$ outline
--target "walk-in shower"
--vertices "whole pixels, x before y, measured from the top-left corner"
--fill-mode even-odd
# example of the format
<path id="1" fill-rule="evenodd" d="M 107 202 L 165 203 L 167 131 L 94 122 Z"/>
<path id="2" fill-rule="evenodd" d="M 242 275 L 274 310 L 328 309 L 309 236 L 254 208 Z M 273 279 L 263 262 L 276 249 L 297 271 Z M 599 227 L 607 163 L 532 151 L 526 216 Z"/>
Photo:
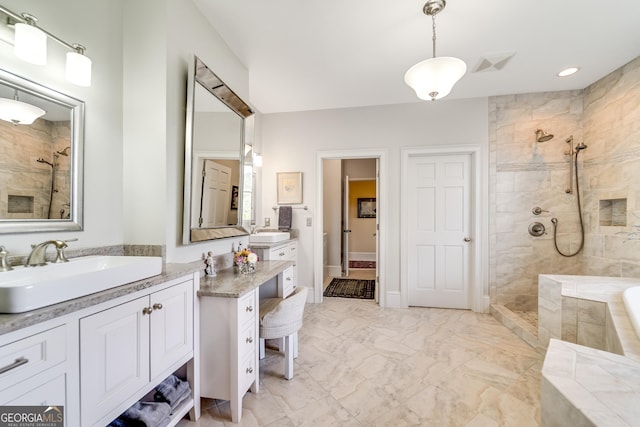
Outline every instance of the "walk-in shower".
<path id="1" fill-rule="evenodd" d="M 581 151 L 588 147 L 582 142 L 575 146 L 573 136 L 571 136 L 564 141 L 569 144 L 569 148 L 564 154 L 569 156 L 570 169 L 569 180 L 569 187 L 564 191 L 568 194 L 573 194 L 573 183 L 575 179 L 575 189 L 580 227 L 581 238 L 579 247 L 573 252 L 564 252 L 559 249 L 557 241 L 558 221 L 555 217 L 551 219 L 554 229 L 553 239 L 555 248 L 558 253 L 565 257 L 572 257 L 580 253 L 584 246 L 585 234 L 579 184 L 578 161 L 578 156 Z"/>

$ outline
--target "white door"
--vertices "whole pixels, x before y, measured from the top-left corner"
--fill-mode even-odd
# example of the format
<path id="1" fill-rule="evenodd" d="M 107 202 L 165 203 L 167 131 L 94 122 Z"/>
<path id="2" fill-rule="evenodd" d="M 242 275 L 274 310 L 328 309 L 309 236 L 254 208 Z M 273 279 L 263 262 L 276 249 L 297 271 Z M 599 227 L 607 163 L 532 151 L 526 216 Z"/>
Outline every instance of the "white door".
<path id="1" fill-rule="evenodd" d="M 230 208 L 231 188 L 231 169 L 214 161 L 206 158 L 204 162 L 202 182 L 202 193 L 200 213 L 200 223 L 203 228 L 228 225 L 228 213 Z"/>
<path id="2" fill-rule="evenodd" d="M 407 263 L 408 305 L 417 306 L 470 309 L 469 287 L 470 203 L 470 187 L 471 159 L 470 154 L 452 154 L 450 155 L 427 155 L 410 157 L 408 162 L 407 197 L 406 204 L 408 221 L 407 228 Z"/>
<path id="3" fill-rule="evenodd" d="M 343 181 L 342 222 L 343 226 L 342 241 L 342 274 L 345 278 L 349 276 L 349 234 L 351 231 L 349 228 L 349 177 L 344 175 Z"/>

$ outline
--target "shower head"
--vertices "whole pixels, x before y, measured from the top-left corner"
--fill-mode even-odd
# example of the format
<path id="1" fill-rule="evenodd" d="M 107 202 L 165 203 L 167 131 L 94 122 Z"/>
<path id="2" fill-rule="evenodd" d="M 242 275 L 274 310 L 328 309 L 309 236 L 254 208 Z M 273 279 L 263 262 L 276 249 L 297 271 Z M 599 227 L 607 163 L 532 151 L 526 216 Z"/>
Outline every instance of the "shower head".
<path id="1" fill-rule="evenodd" d="M 580 142 L 579 144 L 575 146 L 575 150 L 578 151 L 586 149 L 588 147 L 583 143 L 585 142 Z"/>
<path id="2" fill-rule="evenodd" d="M 69 156 L 69 151 L 71 147 L 69 146 L 68 146 L 63 149 L 64 150 L 56 151 L 56 154 L 64 156 Z"/>
<path id="3" fill-rule="evenodd" d="M 535 132 L 536 138 L 536 142 L 539 143 L 546 142 L 550 140 L 555 136 L 541 129 L 537 129 Z"/>

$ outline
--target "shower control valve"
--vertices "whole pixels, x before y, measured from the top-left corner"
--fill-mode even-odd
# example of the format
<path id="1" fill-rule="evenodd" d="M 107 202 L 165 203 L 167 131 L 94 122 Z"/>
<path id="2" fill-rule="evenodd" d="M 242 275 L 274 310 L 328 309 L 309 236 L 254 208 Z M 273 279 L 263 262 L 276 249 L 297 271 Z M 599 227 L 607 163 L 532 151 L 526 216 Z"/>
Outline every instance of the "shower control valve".
<path id="1" fill-rule="evenodd" d="M 544 212 L 550 212 L 547 210 L 543 210 L 543 209 L 539 207 L 535 207 L 532 209 L 532 213 L 535 215 L 539 215 Z"/>

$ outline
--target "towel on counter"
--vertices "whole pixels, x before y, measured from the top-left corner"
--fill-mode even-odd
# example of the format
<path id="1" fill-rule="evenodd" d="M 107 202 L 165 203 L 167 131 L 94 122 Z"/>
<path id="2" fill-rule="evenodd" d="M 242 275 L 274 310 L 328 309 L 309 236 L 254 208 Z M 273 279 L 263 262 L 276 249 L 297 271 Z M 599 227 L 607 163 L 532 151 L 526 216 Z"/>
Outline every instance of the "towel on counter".
<path id="1" fill-rule="evenodd" d="M 125 423 L 123 424 L 114 424 L 117 425 L 123 425 L 131 427 L 165 427 L 170 421 L 169 416 L 171 412 L 171 408 L 169 404 L 165 402 L 137 402 L 128 409 L 115 421 Z"/>
<path id="2" fill-rule="evenodd" d="M 165 402 L 170 405 L 172 411 L 186 398 L 190 396 L 191 390 L 188 382 L 180 380 L 177 376 L 171 375 L 157 386 L 154 395 L 154 399 L 159 402 Z"/>
<path id="3" fill-rule="evenodd" d="M 291 227 L 292 223 L 292 206 L 279 206 L 278 227 L 279 231 L 289 231 Z"/>

